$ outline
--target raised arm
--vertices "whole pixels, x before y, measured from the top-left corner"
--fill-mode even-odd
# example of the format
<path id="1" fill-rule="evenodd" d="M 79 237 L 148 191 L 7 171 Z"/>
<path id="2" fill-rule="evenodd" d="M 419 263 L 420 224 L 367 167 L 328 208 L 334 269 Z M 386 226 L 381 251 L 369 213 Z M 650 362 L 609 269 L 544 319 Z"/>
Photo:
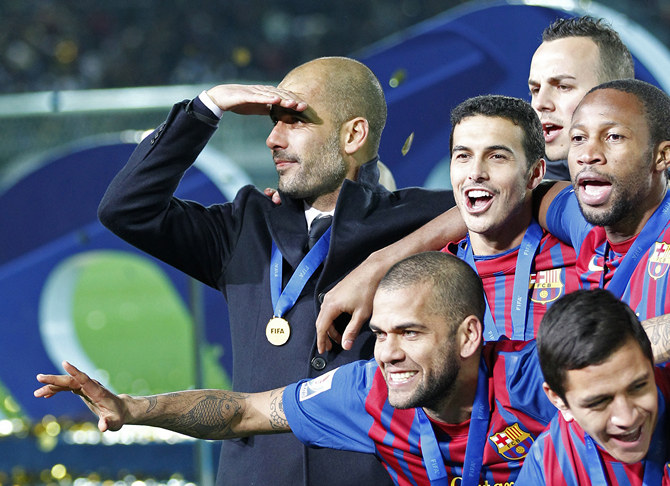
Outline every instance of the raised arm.
<path id="1" fill-rule="evenodd" d="M 556 196 L 566 187 L 571 184 L 569 182 L 548 180 L 549 181 L 544 181 L 533 190 L 533 204 L 535 217 L 542 228 L 548 231 L 547 224 L 547 214 L 549 207 Z"/>
<path id="2" fill-rule="evenodd" d="M 440 250 L 450 242 L 462 239 L 467 230 L 458 210 L 455 206 L 397 242 L 373 253 L 362 263 L 334 287 L 325 294 L 316 323 L 318 352 L 322 353 L 332 348 L 331 339 L 341 344 L 344 349 L 349 350 L 360 331 L 371 315 L 374 295 L 380 281 L 391 266 L 398 261 L 408 256 L 424 251 Z M 334 320 L 343 313 L 351 314 L 351 319 L 342 335 L 335 329 Z"/>
<path id="3" fill-rule="evenodd" d="M 659 364 L 670 360 L 670 314 L 666 314 L 642 321 L 642 324 L 651 342 L 655 363 Z"/>
<path id="4" fill-rule="evenodd" d="M 101 431 L 118 430 L 124 425 L 145 425 L 158 427 L 201 439 L 227 439 L 259 434 L 291 432 L 284 413 L 282 399 L 284 388 L 260 393 L 245 394 L 222 390 L 193 390 L 142 397 L 133 397 L 125 394 L 116 395 L 69 363 L 63 361 L 63 367 L 69 375 L 37 375 L 37 380 L 45 385 L 34 391 L 35 397 L 49 398 L 60 392 L 70 391 L 80 396 L 89 409 L 99 417 L 98 427 Z"/>

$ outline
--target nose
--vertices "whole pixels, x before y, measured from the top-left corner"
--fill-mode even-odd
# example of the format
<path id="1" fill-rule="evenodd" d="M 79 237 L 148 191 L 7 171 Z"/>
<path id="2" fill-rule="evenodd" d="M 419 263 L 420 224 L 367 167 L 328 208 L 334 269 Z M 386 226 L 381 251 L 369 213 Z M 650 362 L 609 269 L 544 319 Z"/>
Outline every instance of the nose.
<path id="1" fill-rule="evenodd" d="M 540 86 L 535 92 L 531 94 L 531 105 L 535 111 L 539 113 L 547 111 L 554 111 L 555 107 L 551 93 L 550 89 L 545 86 Z"/>
<path id="2" fill-rule="evenodd" d="M 486 162 L 484 157 L 480 156 L 473 157 L 470 166 L 470 171 L 469 178 L 471 181 L 478 182 L 488 179 L 488 165 Z"/>
<path id="3" fill-rule="evenodd" d="M 271 150 L 280 149 L 286 149 L 287 145 L 286 128 L 287 130 L 286 124 L 281 121 L 277 121 L 266 140 L 266 144 Z"/>
<path id="4" fill-rule="evenodd" d="M 375 355 L 378 362 L 385 363 L 396 363 L 404 359 L 404 353 L 400 345 L 398 336 L 393 335 L 387 335 L 383 341 L 377 341 L 375 344 Z"/>
<path id="5" fill-rule="evenodd" d="M 615 398 L 611 405 L 611 413 L 610 420 L 613 425 L 618 428 L 625 429 L 635 426 L 639 417 L 639 412 L 633 401 L 627 397 L 620 396 Z"/>
<path id="6" fill-rule="evenodd" d="M 571 159 L 578 165 L 591 165 L 604 163 L 605 159 L 602 148 L 597 139 L 593 138 L 592 139 L 582 142 L 576 145 L 572 144 L 569 146 L 568 155 L 569 164 Z"/>

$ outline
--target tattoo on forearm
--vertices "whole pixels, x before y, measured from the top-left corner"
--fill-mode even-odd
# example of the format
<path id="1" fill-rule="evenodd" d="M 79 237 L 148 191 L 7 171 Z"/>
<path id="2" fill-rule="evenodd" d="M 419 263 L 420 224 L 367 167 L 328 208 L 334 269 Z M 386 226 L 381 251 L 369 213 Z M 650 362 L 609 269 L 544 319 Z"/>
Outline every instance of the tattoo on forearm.
<path id="1" fill-rule="evenodd" d="M 270 425 L 273 430 L 283 430 L 288 429 L 289 425 L 284 413 L 283 406 L 283 394 L 284 393 L 280 392 L 276 395 L 274 391 L 271 395 L 272 397 L 270 405 Z"/>
<path id="2" fill-rule="evenodd" d="M 656 363 L 660 363 L 670 360 L 670 315 L 664 315 L 648 319 L 642 323 L 650 340 Z"/>
<path id="3" fill-rule="evenodd" d="M 243 405 L 246 395 L 230 393 L 224 396 L 218 396 L 210 394 L 203 395 L 190 410 L 177 416 L 164 417 L 159 420 L 153 421 L 152 425 L 158 426 L 191 436 L 206 439 L 218 439 L 234 437 L 233 426 L 240 417 L 243 411 Z M 150 401 L 149 409 L 156 406 Z"/>
<path id="4" fill-rule="evenodd" d="M 151 412 L 156 406 L 157 404 L 157 398 L 154 396 L 149 396 L 147 398 L 149 402 L 146 412 L 147 413 Z"/>

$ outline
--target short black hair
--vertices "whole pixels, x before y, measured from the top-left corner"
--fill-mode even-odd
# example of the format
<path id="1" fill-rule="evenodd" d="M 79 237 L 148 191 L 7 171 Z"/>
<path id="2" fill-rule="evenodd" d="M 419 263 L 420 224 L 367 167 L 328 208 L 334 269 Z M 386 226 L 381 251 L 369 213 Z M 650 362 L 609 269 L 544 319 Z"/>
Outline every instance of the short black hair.
<path id="1" fill-rule="evenodd" d="M 445 321 L 455 326 L 459 325 L 467 316 L 474 315 L 483 323 L 484 319 L 485 306 L 483 285 L 479 276 L 467 263 L 453 255 L 437 251 L 430 251 L 413 255 L 398 262 L 391 267 L 379 284 L 379 291 L 393 291 L 417 285 L 427 284 L 432 292 L 432 298 L 429 303 L 431 312 L 436 315 L 443 316 Z"/>
<path id="2" fill-rule="evenodd" d="M 638 99 L 643 108 L 645 118 L 649 129 L 651 146 L 655 149 L 661 142 L 670 140 L 670 97 L 665 92 L 653 85 L 644 81 L 633 79 L 621 79 L 607 82 L 599 85 L 590 90 L 587 95 L 597 90 L 610 89 L 632 94 Z"/>
<path id="3" fill-rule="evenodd" d="M 567 371 L 582 369 L 588 366 L 601 364 L 631 339 L 638 343 L 644 355 L 653 366 L 654 360 L 650 341 L 638 318 L 628 305 L 619 300 L 610 292 L 604 289 L 580 290 L 567 294 L 551 306 L 542 319 L 537 338 L 538 353 L 541 367 L 546 384 L 567 404 L 565 394 Z"/>
<path id="4" fill-rule="evenodd" d="M 589 16 L 558 18 L 543 31 L 542 41 L 546 42 L 571 37 L 586 37 L 590 39 L 597 45 L 599 52 L 600 64 L 598 72 L 598 78 L 600 82 L 634 77 L 634 62 L 630 52 L 621 39 L 618 33 L 603 19 L 595 19 Z"/>
<path id="5" fill-rule="evenodd" d="M 483 95 L 467 99 L 452 109 L 450 119 L 451 123 L 450 144 L 450 151 L 453 151 L 453 135 L 454 129 L 463 119 L 474 116 L 499 117 L 510 121 L 522 129 L 523 137 L 522 143 L 529 168 L 541 158 L 544 157 L 545 147 L 542 126 L 537 114 L 529 103 L 519 98 L 500 95 Z"/>

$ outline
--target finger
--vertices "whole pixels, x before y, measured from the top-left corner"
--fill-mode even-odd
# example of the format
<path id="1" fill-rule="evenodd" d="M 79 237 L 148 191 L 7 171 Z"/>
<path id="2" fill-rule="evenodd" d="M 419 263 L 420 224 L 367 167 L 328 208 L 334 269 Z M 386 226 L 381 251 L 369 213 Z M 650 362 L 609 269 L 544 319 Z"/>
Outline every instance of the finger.
<path id="1" fill-rule="evenodd" d="M 363 326 L 367 321 L 367 313 L 356 310 L 353 314 L 342 335 L 342 348 L 346 350 L 351 350 L 355 340 L 358 336 Z"/>
<path id="2" fill-rule="evenodd" d="M 330 350 L 333 347 L 328 333 L 333 326 L 332 325 L 335 318 L 339 315 L 339 311 L 328 305 L 322 305 L 316 321 L 317 349 L 320 354 Z"/>
<path id="3" fill-rule="evenodd" d="M 65 370 L 71 375 L 72 379 L 78 386 L 75 391 L 73 384 L 72 389 L 86 399 L 90 399 L 93 401 L 97 401 L 105 398 L 106 389 L 98 382 L 92 379 L 85 373 L 81 371 L 65 360 L 62 364 Z"/>

